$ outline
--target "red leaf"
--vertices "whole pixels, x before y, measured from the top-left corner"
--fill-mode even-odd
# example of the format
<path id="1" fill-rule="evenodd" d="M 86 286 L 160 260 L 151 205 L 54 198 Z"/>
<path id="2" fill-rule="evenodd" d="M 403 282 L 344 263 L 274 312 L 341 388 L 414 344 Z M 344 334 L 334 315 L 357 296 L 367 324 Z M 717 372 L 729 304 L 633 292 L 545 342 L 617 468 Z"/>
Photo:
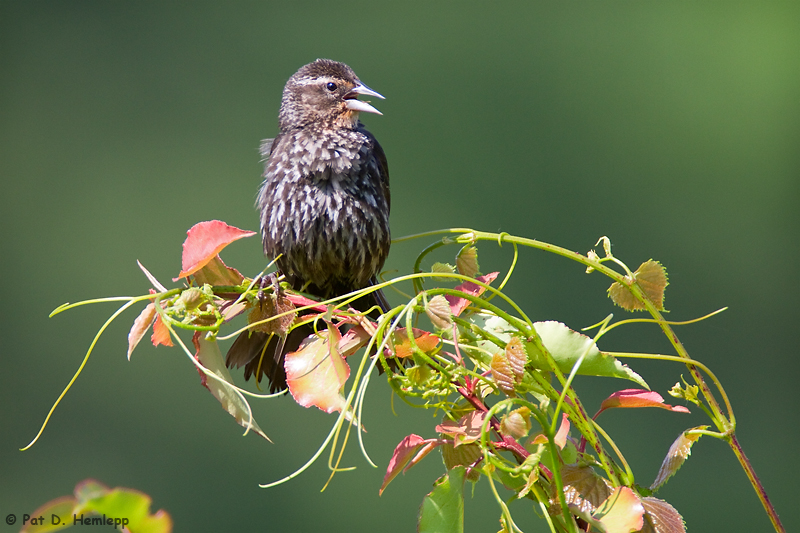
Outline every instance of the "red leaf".
<path id="1" fill-rule="evenodd" d="M 449 303 L 451 308 L 451 312 L 453 316 L 459 316 L 470 303 L 467 299 L 447 294 L 446 298 Z M 454 290 L 462 292 L 472 296 L 480 296 L 486 290 L 484 287 L 472 282 L 466 282 L 457 286 Z M 494 279 L 498 276 L 499 272 L 494 272 L 481 276 L 475 277 L 475 279 L 486 284 L 491 284 Z"/>
<path id="2" fill-rule="evenodd" d="M 384 479 L 379 491 L 380 496 L 386 487 L 403 469 L 420 447 L 424 445 L 426 440 L 416 434 L 412 434 L 405 437 L 396 447 L 388 465 Z"/>
<path id="3" fill-rule="evenodd" d="M 429 439 L 423 447 L 419 451 L 403 470 L 404 474 L 412 467 L 420 461 L 435 448 L 441 444 L 441 441 L 438 439 Z"/>
<path id="4" fill-rule="evenodd" d="M 206 265 L 210 261 L 226 246 L 232 242 L 241 238 L 255 235 L 256 232 L 241 230 L 218 220 L 197 223 L 187 231 L 187 239 L 183 242 L 182 270 L 178 277 L 173 279 L 173 281 L 189 276 Z"/>
<path id="5" fill-rule="evenodd" d="M 615 408 L 632 408 L 655 407 L 677 412 L 689 413 L 690 412 L 685 406 L 673 406 L 664 403 L 664 399 L 657 392 L 638 389 L 626 389 L 614 393 L 603 401 L 598 412 L 594 418 L 606 409 Z"/>
<path id="6" fill-rule="evenodd" d="M 420 329 L 413 328 L 412 330 L 417 347 L 424 352 L 428 354 L 432 353 L 436 348 L 441 340 L 438 336 Z M 410 357 L 413 353 L 413 347 L 411 342 L 408 338 L 407 328 L 399 328 L 394 331 L 395 355 L 399 358 L 405 358 Z"/>
<path id="7" fill-rule="evenodd" d="M 327 312 L 327 306 L 323 305 L 316 301 L 308 298 L 304 296 L 294 293 L 287 292 L 286 296 L 294 305 L 298 307 L 302 307 L 311 306 L 310 309 L 322 312 Z"/>
<path id="8" fill-rule="evenodd" d="M 173 346 L 169 330 L 161 320 L 160 315 L 157 315 L 153 324 L 153 333 L 151 336 L 151 340 L 154 346 L 163 345 L 171 347 Z"/>

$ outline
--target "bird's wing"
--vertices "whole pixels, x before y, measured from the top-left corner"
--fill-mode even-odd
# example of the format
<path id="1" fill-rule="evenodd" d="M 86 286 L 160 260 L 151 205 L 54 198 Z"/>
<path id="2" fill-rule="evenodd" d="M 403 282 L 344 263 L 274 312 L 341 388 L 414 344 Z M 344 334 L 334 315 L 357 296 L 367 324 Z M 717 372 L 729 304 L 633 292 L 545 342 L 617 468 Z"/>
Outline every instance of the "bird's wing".
<path id="1" fill-rule="evenodd" d="M 373 145 L 373 153 L 377 163 L 383 190 L 387 204 L 387 208 L 391 208 L 390 189 L 388 165 L 386 156 L 381 146 L 375 138 L 375 137 L 368 133 L 368 134 L 372 141 Z"/>

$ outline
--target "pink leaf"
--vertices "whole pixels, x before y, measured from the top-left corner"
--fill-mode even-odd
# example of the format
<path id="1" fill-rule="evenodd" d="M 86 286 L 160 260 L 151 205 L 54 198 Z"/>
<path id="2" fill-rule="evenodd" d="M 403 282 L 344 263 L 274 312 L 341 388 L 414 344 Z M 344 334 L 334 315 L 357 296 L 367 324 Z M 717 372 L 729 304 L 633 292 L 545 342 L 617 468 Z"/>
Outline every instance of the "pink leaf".
<path id="1" fill-rule="evenodd" d="M 562 419 L 561 424 L 557 433 L 554 438 L 554 443 L 560 448 L 558 449 L 563 449 L 566 444 L 568 433 L 569 433 L 570 425 L 567 414 L 562 412 Z"/>
<path id="2" fill-rule="evenodd" d="M 166 292 L 167 290 L 137 259 L 137 264 L 151 283 L 155 289 L 161 292 Z M 150 291 L 154 293 L 156 291 Z"/>
<path id="3" fill-rule="evenodd" d="M 629 487 L 622 486 L 615 489 L 612 493 L 592 514 L 592 518 L 601 524 L 605 533 L 628 533 L 639 531 L 643 526 L 643 516 L 645 511 L 641 501 Z"/>
<path id="4" fill-rule="evenodd" d="M 470 301 L 466 299 L 451 295 L 447 295 L 446 298 L 451 308 L 451 312 L 453 316 L 459 316 L 464 309 L 469 305 Z M 466 294 L 477 297 L 485 292 L 485 287 L 472 282 L 466 282 L 457 286 L 454 290 L 466 293 Z M 499 272 L 494 272 L 481 276 L 475 277 L 475 279 L 486 284 L 491 284 L 494 279 L 498 276 Z"/>
<path id="5" fill-rule="evenodd" d="M 342 410 L 345 405 L 345 400 L 340 391 L 349 376 L 350 368 L 340 354 L 338 347 L 341 335 L 335 327 L 329 325 L 327 334 L 309 336 L 301 345 L 298 351 L 287 354 L 284 364 L 287 376 L 288 389 L 297 403 L 305 407 L 315 406 L 328 413 Z"/>
<path id="6" fill-rule="evenodd" d="M 481 430 L 485 415 L 484 412 L 473 410 L 463 416 L 456 423 L 450 420 L 446 420 L 441 424 L 436 426 L 435 430 L 440 433 L 453 437 L 454 446 L 471 443 L 480 439 Z"/>
<path id="7" fill-rule="evenodd" d="M 417 451 L 427 441 L 416 434 L 412 434 L 407 436 L 397 445 L 389 462 L 383 482 L 379 490 L 380 496 L 386 487 L 403 469 Z"/>
<path id="8" fill-rule="evenodd" d="M 127 356 L 129 361 L 133 351 L 145 334 L 155 319 L 156 313 L 155 304 L 152 302 L 145 307 L 135 321 L 128 335 L 128 349 Z"/>
<path id="9" fill-rule="evenodd" d="M 566 444 L 570 426 L 567 413 L 562 413 L 562 420 L 559 429 L 554 437 L 554 443 L 562 450 Z M 543 434 L 539 434 L 529 441 L 533 444 L 546 444 L 548 441 L 547 437 Z"/>
<path id="10" fill-rule="evenodd" d="M 343 358 L 354 354 L 358 349 L 367 344 L 371 337 L 361 326 L 356 326 L 349 329 L 339 342 L 339 350 Z"/>
<path id="11" fill-rule="evenodd" d="M 173 281 L 189 276 L 205 266 L 210 261 L 226 246 L 232 242 L 241 238 L 255 235 L 256 232 L 241 230 L 218 220 L 197 223 L 187 231 L 187 239 L 183 242 L 182 270 L 178 277 L 173 279 Z"/>
<path id="12" fill-rule="evenodd" d="M 673 406 L 664 403 L 664 399 L 657 392 L 638 389 L 627 389 L 613 393 L 601 403 L 600 409 L 594 418 L 607 409 L 614 408 L 632 408 L 655 407 L 677 412 L 689 413 L 690 412 L 685 406 Z"/>

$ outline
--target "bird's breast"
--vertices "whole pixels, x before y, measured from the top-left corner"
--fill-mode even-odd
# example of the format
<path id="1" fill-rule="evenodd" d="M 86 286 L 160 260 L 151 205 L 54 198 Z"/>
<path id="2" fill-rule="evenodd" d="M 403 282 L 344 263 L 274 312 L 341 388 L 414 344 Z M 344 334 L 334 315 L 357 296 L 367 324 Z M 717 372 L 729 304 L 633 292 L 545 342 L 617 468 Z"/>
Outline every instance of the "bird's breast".
<path id="1" fill-rule="evenodd" d="M 334 285 L 362 288 L 381 268 L 388 252 L 390 239 L 388 215 L 388 200 L 385 195 L 378 165 L 367 137 L 357 132 L 351 132 L 362 137 L 350 136 L 343 143 L 335 139 L 297 136 L 282 149 L 282 143 L 274 148 L 267 163 L 264 182 L 260 191 L 258 205 L 261 211 L 261 226 L 265 253 L 270 257 L 282 256 L 277 263 L 287 276 L 322 287 Z"/>

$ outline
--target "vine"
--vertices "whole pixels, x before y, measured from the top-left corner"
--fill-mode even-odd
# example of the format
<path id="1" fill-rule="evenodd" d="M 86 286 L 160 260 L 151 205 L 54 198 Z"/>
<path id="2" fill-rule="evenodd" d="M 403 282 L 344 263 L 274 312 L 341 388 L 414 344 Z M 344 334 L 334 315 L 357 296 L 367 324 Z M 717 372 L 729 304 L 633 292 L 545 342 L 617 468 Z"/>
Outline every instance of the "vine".
<path id="1" fill-rule="evenodd" d="M 668 502 L 652 496 L 684 463 L 694 443 L 703 435 L 728 442 L 758 495 L 776 531 L 784 531 L 775 510 L 735 436 L 736 420 L 727 393 L 711 370 L 689 354 L 674 331 L 676 326 L 708 319 L 724 309 L 690 321 L 666 321 L 662 315 L 668 273 L 658 261 L 648 260 L 634 270 L 611 253 L 611 241 L 605 236 L 585 255 L 537 240 L 459 228 L 419 234 L 394 240 L 435 239 L 418 254 L 411 273 L 387 280 L 378 285 L 321 302 L 288 288 L 279 277 L 267 284 L 265 271 L 250 279 L 224 264 L 218 253 L 231 242 L 253 234 L 214 220 L 193 226 L 184 245 L 180 287 L 168 289 L 140 265 L 153 288 L 145 295 L 87 300 L 58 307 L 50 316 L 81 306 L 104 302 L 124 302 L 98 331 L 78 369 L 45 418 L 40 431 L 24 449 L 30 448 L 41 436 L 53 412 L 85 366 L 100 336 L 119 315 L 138 302 L 147 302 L 130 331 L 128 357 L 152 326 L 152 344 L 171 346 L 176 342 L 201 374 L 201 382 L 247 432 L 252 431 L 270 440 L 254 419 L 249 400 L 265 400 L 283 394 L 260 394 L 234 385 L 217 342 L 240 333 L 221 334 L 233 317 L 248 312 L 248 329 L 284 336 L 300 323 L 314 323 L 315 331 L 285 362 L 289 392 L 298 404 L 339 413 L 327 437 L 309 460 L 289 476 L 260 486 L 271 487 L 296 478 L 328 450 L 331 476 L 348 469 L 338 466 L 354 429 L 365 460 L 374 467 L 362 439 L 362 417 L 365 394 L 376 367 L 383 371 L 394 396 L 411 406 L 441 412 L 441 423 L 420 431 L 434 436 L 409 435 L 396 446 L 379 493 L 402 471 L 406 471 L 439 448 L 447 471 L 423 500 L 419 520 L 419 531 L 463 531 L 463 484 L 485 478 L 499 507 L 502 531 L 519 531 L 507 504 L 511 500 L 529 500 L 553 532 L 603 531 L 608 532 L 656 531 L 669 533 L 686 531 L 681 516 Z M 518 263 L 520 246 L 560 255 L 612 280 L 607 295 L 626 311 L 645 311 L 650 317 L 616 320 L 610 315 L 584 331 L 596 330 L 592 338 L 555 321 L 533 321 L 504 290 Z M 686 406 L 667 404 L 661 395 L 649 389 L 644 379 L 619 360 L 643 358 L 682 364 L 689 370 L 691 382 L 677 383 L 668 394 L 706 412 L 711 424 L 686 429 L 675 439 L 652 485 L 639 485 L 620 448 L 596 419 L 608 408 L 658 408 L 688 413 Z M 601 351 L 597 343 L 610 330 L 637 322 L 653 323 L 664 333 L 676 353 L 672 355 Z M 572 384 L 577 374 L 625 379 L 639 387 L 619 390 L 604 400 L 592 417 Z M 374 321 L 348 307 L 367 292 L 393 288 L 408 300 Z M 480 274 L 477 244 L 513 245 L 513 260 L 498 286 L 492 286 L 501 273 Z M 456 245 L 455 265 L 437 262 L 422 270 L 430 253 Z M 347 360 L 364 348 L 353 377 Z M 193 351 L 178 333 L 182 329 L 192 333 Z M 398 285 L 410 282 L 414 293 L 402 293 Z"/>

